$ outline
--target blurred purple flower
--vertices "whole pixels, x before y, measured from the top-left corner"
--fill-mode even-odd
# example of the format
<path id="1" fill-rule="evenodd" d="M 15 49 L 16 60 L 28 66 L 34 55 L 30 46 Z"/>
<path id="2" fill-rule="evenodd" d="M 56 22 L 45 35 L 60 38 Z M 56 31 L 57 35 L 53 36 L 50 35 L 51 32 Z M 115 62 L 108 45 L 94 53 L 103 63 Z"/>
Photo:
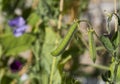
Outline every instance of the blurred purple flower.
<path id="1" fill-rule="evenodd" d="M 15 60 L 11 63 L 10 68 L 12 72 L 16 72 L 22 69 L 22 63 L 20 61 L 16 60 Z"/>
<path id="2" fill-rule="evenodd" d="M 8 22 L 11 27 L 19 27 L 25 25 L 25 20 L 21 17 L 20 16 L 16 18 L 11 20 Z"/>
<path id="3" fill-rule="evenodd" d="M 8 23 L 10 27 L 13 27 L 13 32 L 16 37 L 18 37 L 22 35 L 26 30 L 28 27 L 29 26 L 25 25 L 25 20 L 21 17 L 20 16 L 16 18 L 9 21 Z"/>
<path id="4" fill-rule="evenodd" d="M 28 27 L 27 25 L 22 25 L 24 26 L 19 27 L 13 30 L 15 31 L 13 32 L 16 37 L 18 37 L 22 35 Z"/>

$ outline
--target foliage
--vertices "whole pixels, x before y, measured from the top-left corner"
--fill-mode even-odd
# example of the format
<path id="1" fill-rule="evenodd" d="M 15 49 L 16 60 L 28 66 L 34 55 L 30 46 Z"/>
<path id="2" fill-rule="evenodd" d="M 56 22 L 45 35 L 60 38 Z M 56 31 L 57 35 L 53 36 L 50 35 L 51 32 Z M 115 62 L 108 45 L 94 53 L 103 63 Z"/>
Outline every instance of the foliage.
<path id="1" fill-rule="evenodd" d="M 109 66 L 107 67 L 100 65 L 91 64 L 92 67 L 100 69 L 104 69 L 105 71 L 101 76 L 105 82 L 114 83 L 119 83 L 120 73 L 116 73 L 120 71 L 119 63 L 120 61 L 119 51 L 120 41 L 120 20 L 119 15 L 115 13 L 111 13 L 108 17 L 108 22 L 107 20 L 108 26 L 107 35 L 103 35 L 101 36 L 97 35 L 97 34 L 92 26 L 89 21 L 85 20 L 79 20 L 80 15 L 84 14 L 85 11 L 87 11 L 89 0 L 63 0 L 63 2 L 64 6 L 62 11 L 60 10 L 61 6 L 59 5 L 62 0 L 10 0 L 0 0 L 0 14 L 4 19 L 5 20 L 0 23 L 0 84 L 27 84 L 25 83 L 32 84 L 78 84 L 82 82 L 76 79 L 79 78 L 83 77 L 87 77 L 84 73 L 80 73 L 80 69 L 81 65 L 79 63 L 79 56 L 81 56 L 89 47 L 90 56 L 91 60 L 95 63 L 98 56 L 96 55 L 98 54 L 97 49 L 98 48 L 96 42 L 95 44 L 94 34 L 97 38 L 103 45 L 100 45 L 100 47 L 105 48 L 108 54 L 106 55 L 111 55 L 111 62 Z M 8 24 L 10 20 L 20 16 L 24 18 L 26 22 L 22 25 L 27 25 L 30 27 L 21 31 L 21 35 L 16 37 L 14 34 L 14 30 L 20 29 L 16 27 L 11 28 Z M 111 31 L 109 28 L 109 24 L 112 19 L 114 15 L 118 21 L 118 25 L 117 32 L 116 30 L 112 36 L 113 37 L 110 37 Z M 88 24 L 86 31 L 88 35 L 88 42 L 83 40 L 84 37 L 79 29 L 79 24 L 83 23 L 81 22 L 84 22 Z M 13 72 L 10 66 L 17 58 L 17 61 L 21 61 L 22 69 L 17 72 Z M 65 22 L 64 19 L 68 16 L 70 16 L 70 21 Z M 68 64 L 68 68 L 64 67 Z M 58 26 L 59 25 L 62 27 L 58 28 Z M 73 20 L 77 18 L 77 20 L 73 21 Z M 62 17 L 62 20 L 59 18 Z M 68 31 L 67 33 L 65 32 Z"/>

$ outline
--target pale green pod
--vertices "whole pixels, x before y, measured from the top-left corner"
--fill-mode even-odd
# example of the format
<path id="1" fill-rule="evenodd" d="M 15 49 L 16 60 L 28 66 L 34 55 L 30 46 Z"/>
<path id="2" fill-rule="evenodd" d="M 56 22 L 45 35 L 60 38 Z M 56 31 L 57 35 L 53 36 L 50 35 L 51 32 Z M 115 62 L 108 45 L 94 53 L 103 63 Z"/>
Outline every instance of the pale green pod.
<path id="1" fill-rule="evenodd" d="M 71 26 L 67 34 L 66 35 L 63 40 L 57 48 L 52 52 L 50 53 L 54 56 L 57 56 L 61 54 L 65 49 L 69 43 L 73 35 L 77 28 L 78 23 L 76 22 L 74 22 Z"/>
<path id="2" fill-rule="evenodd" d="M 89 30 L 88 31 L 89 43 L 89 48 L 90 56 L 94 63 L 96 60 L 96 47 L 93 35 L 94 33 L 95 32 L 91 29 Z"/>

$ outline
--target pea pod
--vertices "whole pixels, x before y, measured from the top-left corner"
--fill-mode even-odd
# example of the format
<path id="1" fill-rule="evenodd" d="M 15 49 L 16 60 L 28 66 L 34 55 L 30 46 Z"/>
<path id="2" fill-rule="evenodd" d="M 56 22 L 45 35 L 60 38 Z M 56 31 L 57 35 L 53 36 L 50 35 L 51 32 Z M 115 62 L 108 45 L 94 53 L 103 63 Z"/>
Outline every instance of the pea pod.
<path id="1" fill-rule="evenodd" d="M 94 31 L 91 29 L 89 30 L 88 31 L 89 43 L 89 48 L 90 56 L 94 63 L 96 60 L 96 48 L 93 35 Z"/>
<path id="2" fill-rule="evenodd" d="M 77 28 L 78 23 L 76 22 L 74 22 L 71 26 L 67 34 L 66 35 L 63 40 L 57 48 L 52 52 L 50 53 L 54 56 L 57 56 L 61 54 L 65 49 L 69 43 L 73 35 Z"/>

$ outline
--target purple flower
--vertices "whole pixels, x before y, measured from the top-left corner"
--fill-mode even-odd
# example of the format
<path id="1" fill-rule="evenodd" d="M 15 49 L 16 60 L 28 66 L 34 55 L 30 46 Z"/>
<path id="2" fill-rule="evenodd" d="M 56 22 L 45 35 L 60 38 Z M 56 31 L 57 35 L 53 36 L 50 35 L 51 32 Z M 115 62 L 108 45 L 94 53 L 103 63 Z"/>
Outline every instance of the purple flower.
<path id="1" fill-rule="evenodd" d="M 21 17 L 20 16 L 16 18 L 9 21 L 8 24 L 12 27 L 19 27 L 25 25 L 25 20 Z"/>
<path id="2" fill-rule="evenodd" d="M 16 72 L 22 69 L 22 63 L 20 61 L 16 60 L 15 60 L 11 63 L 10 68 L 12 71 L 12 72 Z"/>
<path id="3" fill-rule="evenodd" d="M 13 32 L 16 37 L 18 37 L 22 35 L 28 27 L 27 25 L 22 25 L 24 26 L 19 27 L 13 30 L 15 31 Z"/>
<path id="4" fill-rule="evenodd" d="M 13 32 L 16 37 L 18 37 L 22 35 L 26 30 L 28 27 L 29 26 L 25 25 L 25 20 L 21 17 L 20 16 L 16 18 L 11 20 L 8 22 L 9 26 L 13 28 Z"/>

